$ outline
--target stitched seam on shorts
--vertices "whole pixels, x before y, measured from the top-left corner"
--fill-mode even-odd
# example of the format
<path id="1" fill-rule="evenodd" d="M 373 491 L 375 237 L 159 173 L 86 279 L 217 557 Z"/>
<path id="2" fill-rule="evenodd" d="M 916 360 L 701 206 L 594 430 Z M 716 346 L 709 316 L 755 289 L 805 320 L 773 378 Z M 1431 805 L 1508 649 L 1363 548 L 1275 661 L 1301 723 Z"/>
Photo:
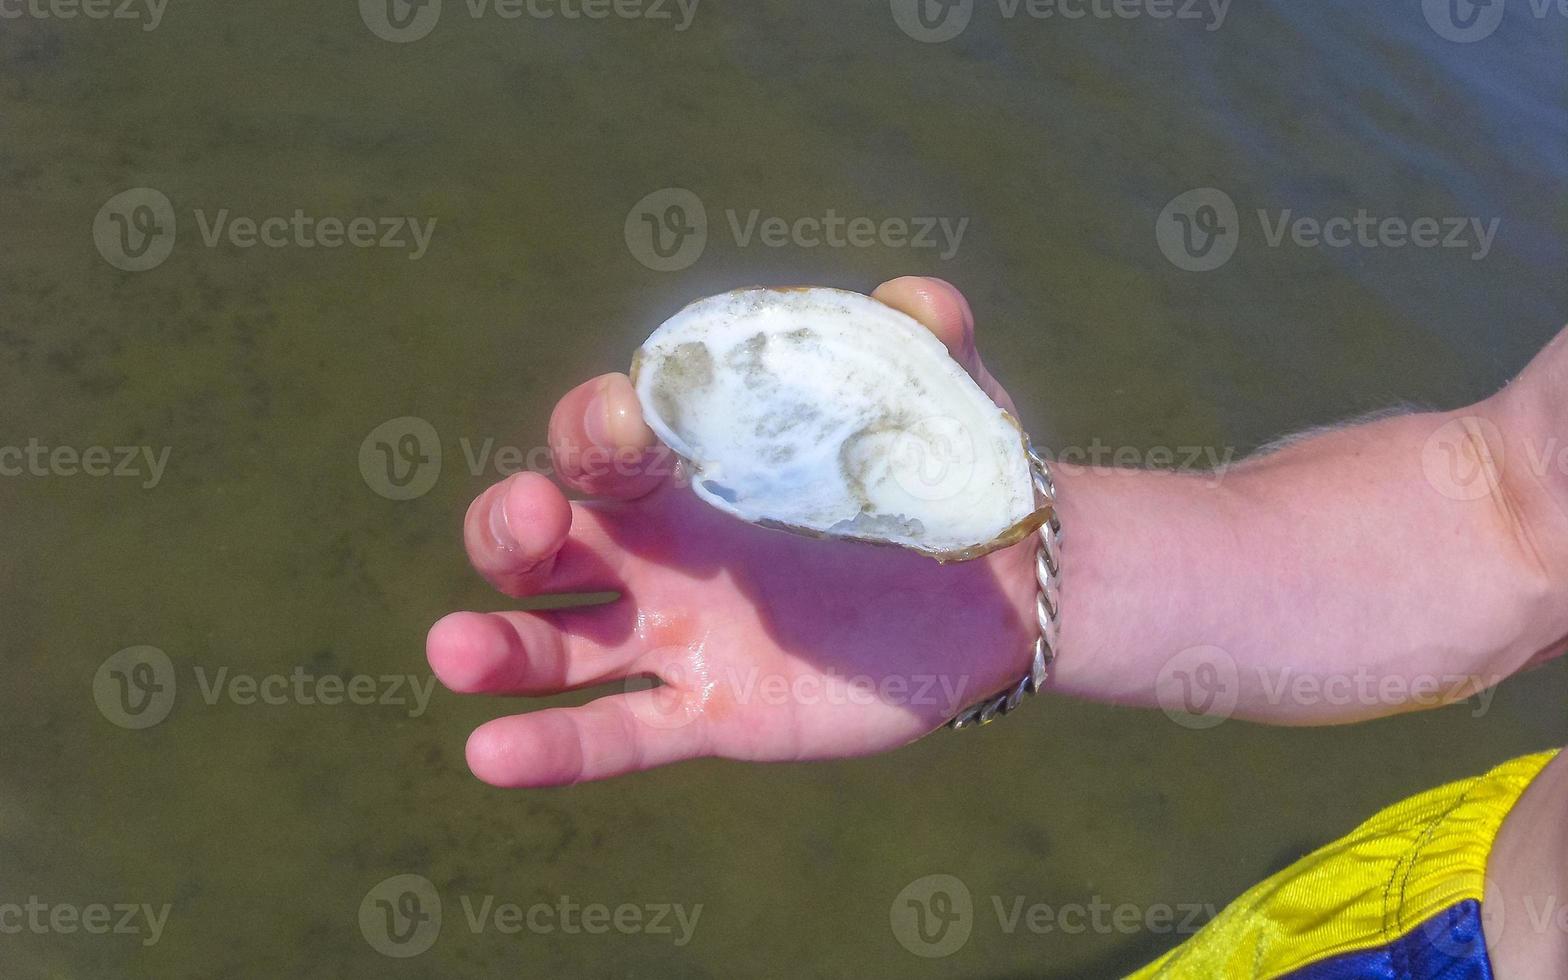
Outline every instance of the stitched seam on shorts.
<path id="1" fill-rule="evenodd" d="M 1472 793 L 1486 777 L 1479 777 L 1472 782 L 1454 803 L 1431 820 L 1407 852 L 1408 863 L 1401 874 L 1397 863 L 1384 890 L 1383 930 L 1382 941 L 1389 942 L 1403 934 L 1407 927 L 1402 916 L 1409 881 L 1426 847 L 1430 845 L 1437 829 L 1470 799 Z M 1391 892 L 1398 889 L 1392 909 L 1390 905 Z M 1391 915 L 1394 921 L 1394 930 L 1390 930 Z"/>

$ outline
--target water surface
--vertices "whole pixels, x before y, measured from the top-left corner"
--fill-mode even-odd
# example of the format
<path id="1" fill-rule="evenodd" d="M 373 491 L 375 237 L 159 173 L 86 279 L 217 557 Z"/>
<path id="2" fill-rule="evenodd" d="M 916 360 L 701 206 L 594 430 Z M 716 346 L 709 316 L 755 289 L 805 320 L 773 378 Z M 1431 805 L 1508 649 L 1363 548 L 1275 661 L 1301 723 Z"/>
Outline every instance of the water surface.
<path id="1" fill-rule="evenodd" d="M 996 905 L 1162 908 L 1221 906 L 1254 881 L 1402 795 L 1568 739 L 1560 664 L 1504 686 L 1494 700 L 1338 730 L 1185 729 L 1161 714 L 1046 700 L 981 733 L 936 737 L 887 758 L 765 769 L 708 761 L 566 792 L 498 792 L 473 780 L 461 758 L 468 730 L 509 706 L 435 693 L 428 705 L 241 704 L 201 686 L 217 677 L 427 675 L 423 633 L 446 610 L 506 606 L 467 570 L 456 533 L 466 502 L 498 476 L 493 447 L 538 447 L 552 401 L 583 377 L 624 366 L 640 337 L 686 299 L 739 284 L 809 282 L 866 289 L 898 273 L 940 274 L 966 289 L 982 322 L 984 352 L 1035 430 L 1057 447 L 1199 448 L 1240 454 L 1278 435 L 1398 402 L 1459 405 L 1503 383 L 1567 318 L 1568 21 L 1515 0 L 1492 36 L 1468 45 L 1444 38 L 1415 3 L 1235 2 L 1215 21 L 1031 18 L 982 1 L 957 39 L 919 44 L 881 3 L 701 4 L 687 30 L 649 19 L 475 18 L 452 0 L 427 38 L 396 44 L 376 36 L 354 4 L 174 4 L 158 23 L 21 17 L 0 29 L 0 444 L 169 448 L 162 476 L 19 475 L 0 479 L 7 561 L 0 563 L 0 647 L 13 679 L 0 695 L 0 901 L 170 905 L 160 938 L 44 930 L 0 937 L 8 973 L 70 977 L 587 975 L 592 976 L 1106 976 L 1135 966 L 1180 938 L 1169 928 L 1008 929 Z M 1271 247 L 1257 214 L 1329 217 L 1356 213 L 1499 221 L 1485 258 L 1463 249 Z M 208 246 L 201 224 L 236 216 L 416 216 L 437 221 L 427 249 Z M 688 943 L 670 934 L 471 930 L 463 901 L 703 906 Z M 957 248 L 771 246 L 734 232 L 757 218 L 842 216 L 966 221 Z M 975 899 L 971 938 L 945 959 L 913 956 L 889 928 L 894 896 L 935 873 L 957 875 Z M 440 939 L 419 957 L 383 957 L 360 931 L 359 906 L 378 881 L 424 875 L 444 902 Z M 122 272 L 95 247 L 94 218 L 113 195 L 142 186 L 167 196 L 179 224 L 172 253 L 150 271 Z M 1221 269 L 1186 272 L 1160 251 L 1155 219 L 1181 192 L 1221 189 L 1237 206 L 1239 248 Z M 142 731 L 114 725 L 94 700 L 94 677 L 111 653 L 142 644 L 165 652 L 179 688 L 168 718 Z M 650 269 L 624 229 L 636 202 L 667 187 L 695 193 L 710 223 L 701 257 L 675 272 Z M 414 499 L 390 500 L 360 457 L 371 430 L 403 416 L 427 421 L 443 448 L 439 478 Z"/>

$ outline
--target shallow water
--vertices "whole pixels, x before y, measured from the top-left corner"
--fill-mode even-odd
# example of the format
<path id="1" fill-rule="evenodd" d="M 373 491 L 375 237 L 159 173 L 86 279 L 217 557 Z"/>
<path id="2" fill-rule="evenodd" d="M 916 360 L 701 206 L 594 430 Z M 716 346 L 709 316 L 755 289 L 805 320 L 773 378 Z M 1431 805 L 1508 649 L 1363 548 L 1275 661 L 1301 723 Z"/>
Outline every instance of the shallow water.
<path id="1" fill-rule="evenodd" d="M 25 16 L 0 22 L 0 444 L 150 449 L 126 476 L 84 476 L 62 462 L 0 480 L 7 560 L 0 564 L 0 648 L 14 680 L 0 692 L 0 902 L 170 906 L 160 933 L 91 935 L 56 924 L 0 936 L 6 974 L 71 977 L 580 975 L 599 976 L 1104 976 L 1134 967 L 1179 939 L 1178 926 L 1399 796 L 1568 739 L 1562 664 L 1505 685 L 1493 700 L 1338 730 L 1186 729 L 1160 713 L 1046 701 L 976 735 L 936 737 L 886 758 L 766 769 L 708 761 L 568 792 L 498 792 L 473 780 L 461 758 L 467 731 L 506 707 L 448 694 L 390 704 L 251 703 L 209 687 L 243 677 L 410 676 L 425 684 L 424 630 L 448 609 L 504 607 L 466 568 L 456 530 L 468 500 L 498 476 L 496 447 L 538 447 L 552 401 L 583 377 L 624 367 L 638 339 L 684 300 L 745 282 L 811 282 L 865 289 L 898 273 L 938 274 L 964 286 L 982 322 L 982 347 L 1036 431 L 1060 449 L 1239 455 L 1280 434 L 1398 402 L 1458 405 L 1502 384 L 1568 317 L 1568 17 L 1516 0 L 1489 38 L 1457 44 L 1415 3 L 1234 3 L 1216 20 L 1005 17 L 1010 5 L 981 2 L 958 38 L 928 45 L 903 34 L 886 4 L 701 4 L 686 30 L 652 19 L 476 18 L 452 0 L 426 38 L 393 44 L 374 33 L 374 4 L 170 4 L 159 22 Z M 226 216 L 415 216 L 436 222 L 427 247 L 244 247 L 204 238 Z M 1297 215 L 1498 220 L 1489 248 L 1331 247 L 1267 239 L 1285 209 Z M 1178 193 L 1217 187 L 1237 206 L 1239 247 L 1219 269 L 1189 272 L 1161 253 L 1156 218 Z M 702 905 L 694 929 L 567 932 L 558 915 L 515 933 L 469 923 L 488 895 L 493 904 Z M 969 939 L 945 958 L 914 956 L 889 925 L 901 889 L 938 872 L 959 877 L 975 902 Z M 360 928 L 377 883 L 405 873 L 432 881 L 444 911 L 438 940 L 417 957 L 384 957 Z M 745 231 L 768 217 L 940 218 L 931 247 L 771 245 Z M 163 721 L 138 731 L 115 724 L 114 652 L 146 644 L 165 653 L 174 683 Z M 112 218 L 94 219 L 113 195 L 141 186 L 167 196 L 178 223 L 167 259 L 138 272 Z M 671 203 L 666 187 L 694 192 L 709 219 L 701 255 L 669 272 L 638 219 Z M 373 429 L 411 415 L 435 430 L 442 465 L 387 474 Z M 1018 904 L 1084 909 L 1089 924 L 1037 932 L 1005 920 Z M 1132 927 L 1092 916 L 1095 903 L 1132 908 Z M 397 463 L 408 428 L 381 430 Z"/>

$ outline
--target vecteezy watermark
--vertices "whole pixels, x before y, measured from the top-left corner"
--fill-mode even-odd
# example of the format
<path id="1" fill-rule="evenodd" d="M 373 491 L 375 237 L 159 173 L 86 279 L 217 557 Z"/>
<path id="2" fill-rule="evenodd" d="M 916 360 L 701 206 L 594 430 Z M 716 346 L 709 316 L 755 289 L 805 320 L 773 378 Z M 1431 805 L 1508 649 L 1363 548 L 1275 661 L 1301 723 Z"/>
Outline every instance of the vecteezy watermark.
<path id="1" fill-rule="evenodd" d="M 441 440 L 433 425 L 424 419 L 412 415 L 387 420 L 372 429 L 361 443 L 358 458 L 361 475 L 368 486 L 379 495 L 392 500 L 408 500 L 422 497 L 434 487 L 440 475 L 442 464 Z"/>
<path id="2" fill-rule="evenodd" d="M 1096 436 L 1087 446 L 1036 447 L 1038 453 L 1055 465 L 1060 472 L 1079 474 L 1097 473 L 1113 476 L 1135 474 L 1153 469 L 1203 475 L 1206 487 L 1217 487 L 1228 474 L 1237 451 L 1235 447 L 1220 447 L 1195 445 L 1138 447 L 1107 445 Z"/>
<path id="3" fill-rule="evenodd" d="M 1553 932 L 1568 934 L 1568 903 L 1555 894 L 1540 894 L 1528 889 L 1521 899 L 1526 915 L 1525 925 L 1529 931 L 1538 934 Z M 1488 936 L 1501 936 L 1504 932 L 1504 925 L 1500 921 L 1495 929 L 1489 921 L 1486 930 Z"/>
<path id="4" fill-rule="evenodd" d="M 699 0 L 462 0 L 461 6 L 471 20 L 490 19 L 504 21 L 605 21 L 610 19 L 640 21 L 670 25 L 677 34 L 689 29 L 696 16 Z M 442 16 L 444 0 L 359 0 L 361 20 L 376 37 L 395 43 L 407 43 L 422 39 L 432 32 Z"/>
<path id="5" fill-rule="evenodd" d="M 1489 418 L 1475 415 L 1448 417 L 1435 427 L 1422 445 L 1420 462 L 1423 474 L 1430 485 L 1443 496 L 1456 501 L 1475 501 L 1499 498 L 1509 467 L 1522 468 L 1538 482 L 1553 477 L 1568 477 L 1568 442 L 1556 436 L 1515 438 L 1508 442 L 1499 426 Z"/>
<path id="6" fill-rule="evenodd" d="M 1231 0 L 993 0 L 999 16 L 1008 23 L 1021 18 L 1037 22 L 1120 21 L 1139 19 L 1193 23 L 1210 32 L 1220 30 L 1227 16 Z M 976 11 L 976 0 L 890 0 L 893 20 L 908 37 L 923 43 L 942 43 L 956 38 L 967 29 Z"/>
<path id="7" fill-rule="evenodd" d="M 418 874 L 401 874 L 382 880 L 368 890 L 359 907 L 358 917 L 361 933 L 369 945 L 379 953 L 392 958 L 409 958 L 420 955 L 434 945 L 442 928 L 443 912 L 441 898 L 433 883 Z"/>
<path id="8" fill-rule="evenodd" d="M 429 421 L 412 415 L 387 420 L 373 428 L 361 442 L 358 457 L 360 476 L 371 490 L 384 498 L 401 501 L 421 498 L 437 485 L 442 470 L 444 457 L 441 436 Z M 553 453 L 549 446 L 534 446 L 526 449 L 512 444 L 499 444 L 494 437 L 472 438 L 464 435 L 458 441 L 462 458 L 470 475 L 476 477 L 489 473 L 500 479 L 525 470 L 548 475 L 554 471 Z M 612 452 L 588 449 L 585 461 L 588 472 L 599 472 L 598 466 L 611 467 L 621 458 Z"/>
<path id="9" fill-rule="evenodd" d="M 872 484 L 880 473 L 887 473 L 902 493 L 921 501 L 950 500 L 971 487 L 981 467 L 976 437 L 961 420 L 946 416 L 930 416 L 896 428 L 886 429 L 846 444 L 842 460 L 863 487 Z M 1126 445 L 1112 446 L 1096 437 L 1086 446 L 1036 447 L 1037 452 L 1063 474 L 1122 476 L 1153 469 L 1203 475 L 1205 486 L 1215 488 L 1225 479 L 1237 449 L 1195 445 L 1142 447 Z"/>
<path id="10" fill-rule="evenodd" d="M 1471 43 L 1489 37 L 1501 23 L 1505 10 L 1505 0 L 1423 0 L 1422 9 L 1427 23 L 1443 39 L 1459 43 Z"/>
<path id="11" fill-rule="evenodd" d="M 1421 939 L 1443 954 L 1456 959 L 1476 955 L 1486 947 L 1508 946 L 1510 939 L 1555 934 L 1554 942 L 1568 934 L 1568 905 L 1561 894 L 1530 885 L 1520 887 L 1518 893 L 1509 894 L 1518 883 L 1487 874 L 1483 876 L 1481 891 L 1484 898 L 1479 909 L 1480 929 L 1456 929 L 1446 915 L 1430 918 L 1420 927 Z"/>
<path id="12" fill-rule="evenodd" d="M 1361 665 L 1346 671 L 1321 672 L 1259 666 L 1243 671 L 1229 652 L 1217 646 L 1201 645 L 1181 650 L 1164 664 L 1155 681 L 1155 698 L 1170 719 L 1188 729 L 1213 728 L 1236 714 L 1245 686 L 1250 708 L 1283 707 L 1365 713 L 1356 709 L 1430 708 L 1470 701 L 1472 718 L 1485 715 L 1505 674 L 1483 675 L 1464 673 L 1381 674 Z"/>
<path id="13" fill-rule="evenodd" d="M 1376 216 L 1363 207 L 1347 214 L 1304 215 L 1289 208 L 1255 210 L 1264 245 L 1274 250 L 1288 245 L 1304 249 L 1425 249 L 1460 250 L 1475 262 L 1490 256 L 1502 219 L 1467 216 Z M 1169 261 L 1183 271 L 1206 272 L 1222 267 L 1233 257 L 1240 243 L 1242 223 L 1235 201 L 1223 190 L 1207 187 L 1186 191 L 1168 202 L 1155 221 L 1155 242 Z"/>
<path id="14" fill-rule="evenodd" d="M 95 245 L 103 258 L 119 270 L 135 272 L 149 270 L 161 264 L 172 252 L 176 234 L 176 218 L 172 203 L 162 192 L 152 188 L 140 187 L 120 192 L 105 202 L 95 217 L 92 228 Z"/>
<path id="15" fill-rule="evenodd" d="M 193 669 L 202 701 L 210 707 L 224 701 L 240 706 L 281 706 L 288 705 L 333 707 L 343 705 L 405 707 L 408 718 L 419 718 L 427 709 L 436 682 L 433 676 L 393 674 L 369 675 L 315 674 L 299 664 L 286 674 L 278 673 L 265 674 L 231 673 L 227 666 L 211 672 L 199 664 Z"/>
<path id="16" fill-rule="evenodd" d="M 613 474 L 624 476 L 674 476 L 678 472 L 673 454 L 665 454 L 650 460 L 646 455 L 594 446 L 556 447 L 537 445 L 526 447 L 500 442 L 494 436 L 473 437 L 464 435 L 456 440 L 464 470 L 472 477 L 489 476 L 497 480 L 524 471 L 549 476 L 556 472 L 558 459 L 574 473 L 590 480 Z M 378 495 L 391 500 L 413 500 L 428 494 L 438 482 L 446 457 L 440 435 L 431 423 L 421 417 L 403 416 L 379 424 L 362 440 L 358 455 L 359 471 L 366 485 Z"/>
<path id="17" fill-rule="evenodd" d="M 1226 264 L 1234 254 L 1238 244 L 1240 222 L 1235 203 L 1226 192 L 1210 187 L 1203 187 L 1184 192 L 1171 200 L 1156 219 L 1156 240 L 1160 249 L 1171 262 L 1181 269 L 1196 272 L 1210 271 Z"/>
<path id="18" fill-rule="evenodd" d="M 270 249 L 382 249 L 404 252 L 409 261 L 418 261 L 427 253 L 437 224 L 437 217 L 399 216 L 317 216 L 297 207 L 290 215 L 237 215 L 226 207 L 213 210 L 193 208 L 194 222 L 203 246 L 212 250 L 223 246 L 246 251 L 259 246 Z M 172 201 L 159 190 L 140 186 L 114 195 L 101 207 L 93 222 L 93 240 L 101 256 L 116 268 L 126 271 L 146 271 L 161 265 L 173 251 L 179 227 Z"/>
<path id="19" fill-rule="evenodd" d="M 643 935 L 667 937 L 674 947 L 684 947 L 690 942 L 703 909 L 702 902 L 689 905 L 669 902 L 629 903 L 578 902 L 567 895 L 558 895 L 552 903 L 536 902 L 526 906 L 511 902 L 497 902 L 494 895 L 474 896 L 464 895 L 459 897 L 467 927 L 475 935 L 490 931 L 503 935 L 517 935 L 524 932 L 540 935 Z"/>
<path id="20" fill-rule="evenodd" d="M 990 895 L 988 904 L 995 917 L 1000 933 L 1011 936 L 1022 930 L 1036 935 L 1061 934 L 1137 935 L 1192 935 L 1218 913 L 1211 903 L 1112 903 L 1095 894 L 1084 901 L 1045 902 L 1023 895 Z M 964 881 L 951 874 L 936 874 L 920 877 L 903 888 L 895 897 L 889 910 L 893 935 L 906 950 L 923 958 L 942 958 L 958 952 L 971 937 L 977 918 L 973 896 Z"/>
<path id="21" fill-rule="evenodd" d="M 965 489 L 978 469 L 975 440 L 956 418 L 933 416 L 878 434 L 879 442 L 862 441 L 854 450 L 875 457 L 876 477 L 887 476 L 905 495 L 927 501 L 947 499 Z M 463 436 L 456 439 L 457 457 L 468 476 L 496 481 L 524 471 L 552 477 L 561 467 L 582 478 L 657 476 L 679 478 L 678 458 L 669 453 L 650 460 L 646 455 L 594 446 L 522 446 L 489 436 Z M 445 462 L 453 458 L 432 423 L 418 416 L 404 416 L 379 423 L 362 439 L 358 454 L 359 472 L 367 487 L 383 498 L 402 501 L 423 497 L 437 485 Z M 1151 469 L 1195 474 L 1210 488 L 1219 486 L 1230 472 L 1237 448 L 1195 445 L 1161 446 L 1110 445 L 1097 438 L 1082 446 L 1037 447 L 1038 452 L 1063 472 L 1115 476 L 1134 474 Z"/>
<path id="22" fill-rule="evenodd" d="M 80 448 L 69 446 L 48 446 L 32 436 L 25 446 L 0 445 L 0 477 L 70 477 L 81 475 L 96 478 L 132 478 L 140 480 L 142 489 L 154 489 L 159 484 L 170 457 L 171 447 L 166 446 L 156 450 L 150 446 L 105 446 L 97 445 Z"/>
<path id="23" fill-rule="evenodd" d="M 97 936 L 111 935 L 140 937 L 140 945 L 151 946 L 157 943 L 163 933 L 172 905 L 127 902 L 78 904 L 63 902 L 48 902 L 33 894 L 24 902 L 0 901 L 0 935 L 32 934 L 37 935 L 72 935 L 82 933 Z"/>
<path id="24" fill-rule="evenodd" d="M 1421 454 L 1422 471 L 1428 483 L 1443 496 L 1456 501 L 1474 501 L 1489 498 L 1498 492 L 1506 458 L 1502 433 L 1493 421 L 1479 416 L 1464 416 L 1450 419 L 1439 425 L 1423 443 Z M 1540 458 L 1543 463 L 1549 462 L 1549 451 Z M 1564 452 L 1563 463 L 1568 466 L 1568 452 Z M 1544 476 L 1546 467 L 1542 465 L 1539 475 Z"/>
<path id="25" fill-rule="evenodd" d="M 1509 467 L 1522 467 L 1538 482 L 1554 476 L 1568 477 L 1568 442 L 1556 436 L 1542 438 L 1515 438 L 1510 444 L 1497 424 L 1488 418 L 1476 415 L 1448 417 L 1435 427 L 1422 446 L 1420 460 L 1422 472 L 1430 486 L 1445 497 L 1458 501 L 1475 501 L 1498 498 Z"/>
<path id="26" fill-rule="evenodd" d="M 144 729 L 158 724 L 167 717 L 175 702 L 176 680 L 175 668 L 166 654 L 156 647 L 142 645 L 125 648 L 106 659 L 96 671 L 93 682 L 93 695 L 100 712 L 112 723 L 127 729 Z"/>
<path id="27" fill-rule="evenodd" d="M 1481 41 L 1493 35 L 1503 22 L 1507 0 L 1423 0 L 1422 8 L 1426 21 L 1433 31 L 1446 40 L 1463 44 Z M 1530 14 L 1538 22 L 1552 16 L 1568 19 L 1568 0 L 1527 0 Z"/>
<path id="28" fill-rule="evenodd" d="M 1219 647 L 1204 645 L 1184 649 L 1166 662 L 1157 676 L 1155 684 L 1156 699 L 1168 716 L 1182 726 L 1193 729 L 1213 728 L 1232 716 L 1240 699 L 1240 676 L 1235 660 Z"/>
<path id="29" fill-rule="evenodd" d="M 160 25 L 169 0 L 0 0 L 0 20 L 34 19 L 39 20 L 108 20 L 139 23 L 143 32 L 153 31 Z"/>
<path id="30" fill-rule="evenodd" d="M 817 214 L 787 216 L 764 214 L 761 209 L 726 208 L 720 228 L 727 231 L 735 248 L 858 249 L 883 248 L 934 252 L 939 260 L 948 261 L 957 254 L 969 224 L 968 217 L 844 215 L 830 207 Z M 643 197 L 628 211 L 622 231 L 629 253 L 649 270 L 669 272 L 687 269 L 701 257 L 709 241 L 710 224 L 706 204 L 689 189 L 671 187 L 657 190 Z"/>
<path id="31" fill-rule="evenodd" d="M 659 686 L 649 677 L 636 675 L 623 682 L 627 694 L 647 692 L 628 701 L 635 718 L 652 728 L 677 729 L 702 716 L 707 705 L 717 699 L 728 705 L 742 704 L 766 707 L 803 706 L 850 706 L 862 708 L 878 705 L 932 709 L 924 713 L 944 717 L 952 716 L 977 696 L 967 675 L 918 673 L 898 674 L 846 674 L 830 668 L 821 674 L 792 675 L 764 673 L 755 668 L 716 667 L 706 660 L 699 649 L 694 655 L 673 659 L 661 667 Z"/>
<path id="32" fill-rule="evenodd" d="M 497 900 L 497 896 L 461 894 L 457 898 L 469 934 L 595 936 L 612 934 L 652 936 L 684 948 L 691 941 L 703 910 L 703 903 L 655 902 L 582 902 L 564 893 L 547 902 L 521 903 Z M 418 956 L 435 944 L 444 920 L 441 894 L 429 880 L 420 875 L 406 874 L 384 879 L 369 890 L 359 906 L 361 934 L 372 947 L 388 957 L 403 958 Z"/>
<path id="33" fill-rule="evenodd" d="M 934 874 L 917 879 L 904 887 L 895 897 L 890 908 L 890 924 L 894 936 L 905 949 L 923 958 L 941 958 L 954 954 L 966 944 L 973 930 L 974 910 L 972 895 L 964 881 L 950 874 Z"/>
<path id="34" fill-rule="evenodd" d="M 298 664 L 288 673 L 251 674 L 231 671 L 227 666 L 212 670 L 197 664 L 192 670 L 200 700 L 209 707 L 224 701 L 237 706 L 391 706 L 404 708 L 408 718 L 421 717 L 428 707 L 435 681 L 432 676 L 388 674 L 317 674 Z M 111 722 L 126 729 L 147 729 L 165 720 L 175 703 L 178 687 L 176 671 L 170 658 L 159 648 L 142 645 L 120 650 L 101 663 L 93 679 L 93 697 L 101 713 Z"/>

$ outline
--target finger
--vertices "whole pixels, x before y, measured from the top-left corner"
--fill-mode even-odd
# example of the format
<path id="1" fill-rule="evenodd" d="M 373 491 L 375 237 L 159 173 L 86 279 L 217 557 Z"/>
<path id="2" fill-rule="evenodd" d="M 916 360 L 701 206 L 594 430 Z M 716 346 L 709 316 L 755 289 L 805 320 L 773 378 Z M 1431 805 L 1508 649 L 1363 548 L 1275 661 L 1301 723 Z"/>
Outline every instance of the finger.
<path id="1" fill-rule="evenodd" d="M 470 768 L 483 782 L 502 787 L 532 787 L 557 786 L 608 778 L 693 758 L 706 753 L 702 718 L 667 724 L 659 720 L 668 717 L 668 710 L 660 701 L 662 689 L 647 689 L 605 697 L 578 707 L 550 709 L 496 719 L 477 728 L 468 739 L 466 754 Z"/>
<path id="2" fill-rule="evenodd" d="M 967 301 L 956 287 L 940 279 L 924 277 L 902 277 L 882 284 L 871 295 L 887 305 L 907 314 L 928 328 L 948 349 L 953 358 L 974 373 L 979 365 L 974 336 L 974 320 Z"/>
<path id="3" fill-rule="evenodd" d="M 573 389 L 557 403 L 550 420 L 549 439 L 556 472 L 568 486 L 587 494 L 625 499 L 639 497 L 658 487 L 673 470 L 671 456 L 644 421 L 631 380 L 622 373 L 602 375 Z"/>
<path id="4" fill-rule="evenodd" d="M 910 316 L 925 326 L 946 346 L 950 354 L 997 404 L 1008 411 L 1016 411 L 1011 398 L 985 367 L 978 353 L 975 338 L 975 321 L 967 300 L 957 288 L 944 280 L 928 277 L 902 277 L 883 284 L 871 294 L 874 298 Z"/>
<path id="5" fill-rule="evenodd" d="M 522 472 L 507 478 L 481 494 L 470 507 L 464 519 L 464 542 L 471 564 L 498 590 L 510 596 L 531 595 L 546 591 L 596 591 L 617 589 L 617 548 L 608 540 L 599 517 L 588 513 L 581 505 L 572 505 L 557 486 L 541 474 Z"/>
<path id="6" fill-rule="evenodd" d="M 606 606 L 590 610 L 551 613 L 505 612 L 490 613 L 460 612 L 445 616 L 430 629 L 427 639 L 427 658 L 435 675 L 447 689 L 464 694 L 545 695 L 625 676 L 637 649 L 629 640 L 597 639 L 595 630 L 574 628 L 574 623 L 594 623 L 612 614 Z"/>

